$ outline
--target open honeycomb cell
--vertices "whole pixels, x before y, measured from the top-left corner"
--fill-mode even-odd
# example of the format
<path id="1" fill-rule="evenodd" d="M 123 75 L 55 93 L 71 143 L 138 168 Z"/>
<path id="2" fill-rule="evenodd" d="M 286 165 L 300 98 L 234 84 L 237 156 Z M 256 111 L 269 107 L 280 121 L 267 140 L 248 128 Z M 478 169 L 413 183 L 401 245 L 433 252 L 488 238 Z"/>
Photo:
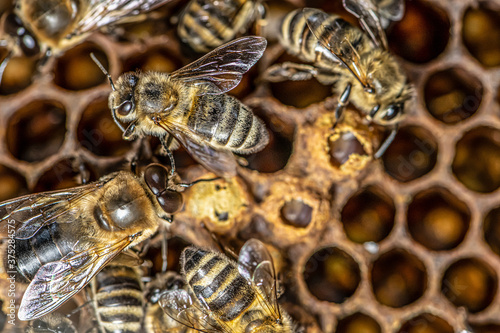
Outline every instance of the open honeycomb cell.
<path id="1" fill-rule="evenodd" d="M 265 150 L 245 157 L 247 164 L 234 179 L 199 183 L 183 192 L 185 204 L 168 229 L 168 269 L 179 271 L 179 254 L 187 244 L 216 248 L 211 232 L 230 248 L 239 249 L 245 240 L 256 236 L 269 246 L 285 293 L 279 299 L 303 333 L 352 332 L 360 333 L 455 332 L 500 333 L 498 277 L 500 270 L 500 191 L 500 133 L 499 12 L 498 1 L 407 0 L 404 18 L 388 27 L 388 44 L 415 87 L 415 99 L 408 104 L 395 141 L 378 161 L 372 156 L 391 129 L 369 123 L 365 116 L 349 104 L 336 128 L 332 128 L 336 101 L 332 88 L 316 81 L 268 83 L 259 80 L 268 66 L 286 61 L 298 61 L 276 44 L 276 30 L 284 13 L 305 5 L 341 15 L 359 27 L 357 19 L 345 11 L 341 0 L 270 0 L 268 49 L 261 60 L 243 78 L 241 84 L 230 92 L 250 107 L 264 121 L 272 139 Z M 125 142 L 106 105 L 111 86 L 88 54 L 93 51 L 115 81 L 123 71 L 152 70 L 171 72 L 196 59 L 176 37 L 175 17 L 188 1 L 180 0 L 156 11 L 154 18 L 142 24 L 129 24 L 112 34 L 96 33 L 89 40 L 48 61 L 45 68 L 37 70 L 37 59 L 16 57 L 7 66 L 0 85 L 0 201 L 33 192 L 71 187 L 119 170 L 130 170 L 131 161 L 136 161 L 139 168 L 153 161 L 169 166 L 169 159 L 162 155 L 158 138 Z M 215 177 L 196 163 L 182 147 L 174 152 L 179 174 L 184 182 Z M 162 234 L 149 240 L 145 270 L 159 272 L 163 263 L 161 253 Z M 6 48 L 0 45 L 0 60 L 7 54 Z M 86 302 L 74 299 L 73 308 Z M 22 287 L 15 301 L 20 304 Z M 82 322 L 90 319 L 81 311 Z M 5 2 L 0 1 L 0 12 L 4 11 Z M 12 332 L 6 322 L 3 332 Z M 0 278 L 0 292 L 5 283 Z"/>

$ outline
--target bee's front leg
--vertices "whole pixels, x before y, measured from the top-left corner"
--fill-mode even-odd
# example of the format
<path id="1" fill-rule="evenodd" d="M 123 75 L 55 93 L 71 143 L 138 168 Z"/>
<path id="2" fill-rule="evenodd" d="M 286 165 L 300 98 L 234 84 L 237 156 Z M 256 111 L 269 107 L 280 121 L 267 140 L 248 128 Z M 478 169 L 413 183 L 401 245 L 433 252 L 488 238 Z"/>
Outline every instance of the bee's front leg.
<path id="1" fill-rule="evenodd" d="M 342 115 L 346 105 L 348 104 L 349 97 L 351 90 L 352 85 L 349 82 L 340 97 L 337 104 L 335 111 L 335 121 L 332 127 L 332 129 L 334 129 L 339 121 Z"/>
<path id="2" fill-rule="evenodd" d="M 164 150 L 169 158 L 171 165 L 171 170 L 170 174 L 172 178 L 175 174 L 176 170 L 175 162 L 172 151 L 171 151 L 169 147 L 171 146 L 173 139 L 174 138 L 170 135 L 168 134 L 160 138 L 160 141 Z"/>
<path id="3" fill-rule="evenodd" d="M 300 64 L 289 62 L 285 62 L 283 63 L 274 65 L 268 68 L 263 75 L 262 80 L 270 82 L 280 82 L 288 80 L 297 81 L 302 81 L 311 79 L 318 74 L 318 70 L 313 66 L 305 64 Z"/>

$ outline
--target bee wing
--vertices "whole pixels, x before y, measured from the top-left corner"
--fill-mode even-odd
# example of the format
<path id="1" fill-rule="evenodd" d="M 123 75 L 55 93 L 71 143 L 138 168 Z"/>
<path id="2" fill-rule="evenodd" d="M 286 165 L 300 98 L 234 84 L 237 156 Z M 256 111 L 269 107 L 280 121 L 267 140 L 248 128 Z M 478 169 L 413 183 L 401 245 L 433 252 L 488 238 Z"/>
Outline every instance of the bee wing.
<path id="1" fill-rule="evenodd" d="M 321 10 L 312 8 L 304 8 L 302 11 L 306 19 L 306 22 L 310 30 L 317 39 L 320 45 L 332 53 L 351 73 L 361 84 L 363 87 L 368 88 L 367 81 L 364 71 L 361 69 L 359 56 L 354 48 L 348 40 L 340 38 L 338 33 L 335 32 L 334 28 L 330 25 L 322 24 L 329 21 L 329 15 Z"/>
<path id="2" fill-rule="evenodd" d="M 133 242 L 133 240 L 140 234 L 136 234 L 125 238 L 113 244 L 108 244 L 97 247 L 93 247 L 87 250 L 69 255 L 58 261 L 48 263 L 40 267 L 33 279 L 27 288 L 22 299 L 18 314 L 19 320 L 33 320 L 51 312 L 84 288 L 97 273 L 118 254 Z"/>
<path id="3" fill-rule="evenodd" d="M 80 35 L 94 31 L 104 26 L 119 22 L 125 19 L 147 12 L 164 4 L 172 0 L 91 0 L 88 5 L 88 9 L 85 11 L 85 15 L 80 19 L 78 24 L 70 35 Z"/>
<path id="4" fill-rule="evenodd" d="M 387 50 L 388 48 L 387 40 L 384 29 L 386 29 L 391 21 L 400 21 L 404 13 L 404 0 L 398 0 L 386 1 L 387 5 L 380 6 L 381 0 L 343 0 L 343 4 L 346 9 L 358 18 L 363 28 L 370 36 L 376 45 Z"/>
<path id="5" fill-rule="evenodd" d="M 165 313 L 174 320 L 189 328 L 203 332 L 210 333 L 221 333 L 219 332 L 231 333 L 232 331 L 225 323 L 211 316 L 207 310 L 209 309 L 203 309 L 194 302 L 188 292 L 184 290 L 170 290 L 163 293 L 160 298 L 159 303 Z"/>
<path id="6" fill-rule="evenodd" d="M 176 122 L 174 123 L 171 118 L 163 119 L 157 124 L 177 139 L 186 149 L 194 159 L 209 170 L 219 176 L 228 178 L 236 176 L 238 164 L 232 152 L 225 150 L 215 149 L 205 142 L 183 124 Z"/>
<path id="7" fill-rule="evenodd" d="M 239 84 L 244 73 L 248 71 L 261 57 L 266 47 L 267 43 L 266 39 L 262 37 L 252 36 L 237 38 L 217 48 L 195 61 L 172 73 L 170 77 L 202 87 L 201 94 L 222 94 L 232 89 Z"/>
<path id="8" fill-rule="evenodd" d="M 105 182 L 101 181 L 90 184 L 69 189 L 27 195 L 0 203 L 0 236 L 4 233 L 9 226 L 9 221 L 15 221 L 16 239 L 26 239 L 31 237 L 41 228 L 54 222 L 65 223 L 73 222 L 73 219 L 69 219 L 64 216 L 67 213 L 75 206 L 77 202 L 87 195 L 100 188 Z"/>
<path id="9" fill-rule="evenodd" d="M 267 299 L 261 301 L 262 307 L 267 310 L 269 314 L 275 318 L 281 318 L 281 316 L 277 300 L 278 296 L 277 284 L 277 280 L 272 257 L 263 243 L 256 239 L 250 239 L 245 243 L 240 251 L 238 262 L 238 270 L 240 274 L 262 292 L 263 296 Z"/>

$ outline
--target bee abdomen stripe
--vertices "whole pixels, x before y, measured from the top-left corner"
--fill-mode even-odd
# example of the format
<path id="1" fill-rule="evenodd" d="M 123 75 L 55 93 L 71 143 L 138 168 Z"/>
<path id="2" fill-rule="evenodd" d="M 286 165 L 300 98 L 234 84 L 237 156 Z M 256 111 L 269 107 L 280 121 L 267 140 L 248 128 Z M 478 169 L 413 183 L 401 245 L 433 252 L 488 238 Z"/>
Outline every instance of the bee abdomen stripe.
<path id="1" fill-rule="evenodd" d="M 142 290 L 140 283 L 136 278 L 127 276 L 120 276 L 122 275 L 116 276 L 104 276 L 97 275 L 97 292 L 99 293 L 106 292 L 110 292 L 116 290 L 129 289 L 138 290 Z"/>
<path id="2" fill-rule="evenodd" d="M 187 276 L 189 276 L 191 271 L 197 267 L 199 262 L 207 255 L 211 254 L 211 253 L 204 250 L 192 248 L 186 248 L 182 254 L 183 264 L 183 268 L 186 275 Z"/>
<path id="3" fill-rule="evenodd" d="M 218 294 L 216 298 L 209 302 L 208 305 L 212 311 L 219 312 L 221 320 L 229 321 L 234 319 L 243 313 L 254 300 L 255 294 L 249 286 L 247 281 L 241 275 L 237 275 L 226 288 Z"/>
<path id="4" fill-rule="evenodd" d="M 242 146 L 247 138 L 248 135 L 254 121 L 254 117 L 251 111 L 247 107 L 242 104 L 240 104 L 239 118 L 237 123 L 236 123 L 230 138 L 227 144 L 230 148 L 238 148 Z"/>
<path id="5" fill-rule="evenodd" d="M 205 299 L 209 299 L 214 293 L 218 292 L 220 288 L 224 283 L 227 280 L 233 275 L 236 270 L 235 267 L 228 263 L 212 280 L 210 283 L 206 284 L 203 283 L 199 285 L 192 285 L 193 290 L 196 295 Z M 212 274 L 216 274 L 214 271 Z"/>
<path id="6" fill-rule="evenodd" d="M 200 100 L 199 108 L 194 112 L 189 115 L 188 122 L 188 127 L 192 128 L 194 132 L 199 134 L 203 138 L 208 141 L 210 141 L 217 129 L 220 120 L 220 116 L 225 106 L 224 99 L 217 97 L 218 98 L 213 98 Z"/>
<path id="7" fill-rule="evenodd" d="M 230 138 L 238 119 L 240 111 L 240 103 L 226 103 L 226 108 L 221 116 L 220 122 L 215 132 L 214 138 L 218 143 L 222 145 L 226 145 Z"/>
<path id="8" fill-rule="evenodd" d="M 212 258 L 205 264 L 200 268 L 198 268 L 196 272 L 193 276 L 189 281 L 189 284 L 192 285 L 196 284 L 198 282 L 211 272 L 218 262 L 222 261 L 222 259 L 216 256 Z"/>
<path id="9" fill-rule="evenodd" d="M 128 291 L 124 289 L 121 295 L 119 294 L 114 295 L 110 296 L 106 295 L 98 300 L 97 304 L 102 307 L 123 306 L 135 306 L 142 307 L 143 303 L 141 298 L 142 294 L 140 293 L 133 295 L 132 291 Z"/>

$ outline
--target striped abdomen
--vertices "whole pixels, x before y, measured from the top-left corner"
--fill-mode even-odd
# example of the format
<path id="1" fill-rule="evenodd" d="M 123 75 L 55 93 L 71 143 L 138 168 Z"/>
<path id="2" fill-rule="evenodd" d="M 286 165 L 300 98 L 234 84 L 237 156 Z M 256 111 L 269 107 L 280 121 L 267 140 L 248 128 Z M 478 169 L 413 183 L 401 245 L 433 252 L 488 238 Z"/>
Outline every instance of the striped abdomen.
<path id="1" fill-rule="evenodd" d="M 235 38 L 238 33 L 246 29 L 254 18 L 256 11 L 257 1 L 249 0 L 228 0 L 220 1 L 218 6 L 213 0 L 192 0 L 186 7 L 182 15 L 178 24 L 178 33 L 180 38 L 185 42 L 189 44 L 191 48 L 197 52 L 205 53 Z"/>
<path id="2" fill-rule="evenodd" d="M 346 51 L 350 53 L 350 44 L 360 53 L 364 53 L 364 49 L 370 44 L 363 32 L 336 15 L 328 15 L 322 12 L 318 11 L 318 15 L 310 15 L 309 20 L 319 20 L 320 25 L 313 33 L 310 29 L 303 14 L 302 9 L 298 9 L 291 12 L 285 16 L 282 22 L 280 30 L 280 42 L 286 48 L 288 52 L 300 58 L 301 60 L 314 63 L 316 67 L 327 69 L 334 69 L 338 66 L 339 61 L 332 53 L 321 46 L 317 37 L 326 34 L 326 38 L 334 49 L 334 53 L 344 56 Z M 322 28 L 326 26 L 331 27 L 326 31 Z"/>
<path id="3" fill-rule="evenodd" d="M 109 265 L 102 270 L 95 278 L 95 301 L 97 305 L 96 310 L 97 319 L 104 332 L 123 333 L 133 333 L 140 332 L 144 313 L 143 308 L 143 290 L 140 274 L 133 267 Z"/>
<path id="4" fill-rule="evenodd" d="M 267 131 L 263 122 L 253 114 L 251 110 L 235 98 L 229 95 L 222 94 L 220 95 L 204 95 L 197 98 L 188 116 L 187 123 L 188 127 L 215 148 L 225 148 L 237 153 L 246 154 L 252 153 L 260 150 L 267 144 L 269 139 Z"/>
<path id="5" fill-rule="evenodd" d="M 245 278 L 239 274 L 238 270 L 235 263 L 225 258 L 223 255 L 188 246 L 182 253 L 181 258 L 183 274 L 192 291 L 202 304 L 207 304 L 210 309 L 217 317 L 223 321 L 230 322 L 242 317 L 245 313 L 254 306 L 253 304 L 256 299 L 256 294 Z"/>
<path id="6" fill-rule="evenodd" d="M 59 260 L 71 252 L 76 242 L 67 232 L 63 232 L 62 228 L 62 224 L 57 223 L 53 223 L 42 228 L 32 237 L 28 239 L 16 239 L 15 248 L 16 253 L 17 269 L 19 273 L 29 281 L 31 281 L 40 267 L 45 264 Z"/>

